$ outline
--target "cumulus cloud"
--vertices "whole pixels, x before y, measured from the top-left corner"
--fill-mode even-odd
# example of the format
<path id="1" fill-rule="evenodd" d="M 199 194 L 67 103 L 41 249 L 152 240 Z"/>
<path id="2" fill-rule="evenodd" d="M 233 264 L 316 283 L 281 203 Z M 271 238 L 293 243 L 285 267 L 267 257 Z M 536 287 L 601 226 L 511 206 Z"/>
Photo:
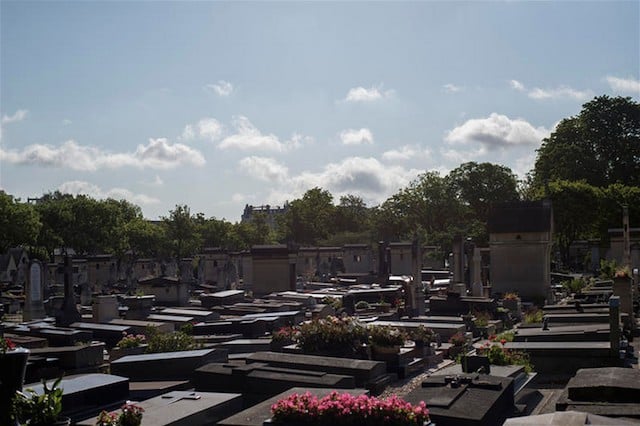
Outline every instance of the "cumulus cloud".
<path id="1" fill-rule="evenodd" d="M 612 90 L 617 93 L 628 94 L 640 94 L 640 81 L 632 78 L 622 78 L 611 76 L 607 76 L 606 79 Z"/>
<path id="2" fill-rule="evenodd" d="M 278 137 L 272 134 L 264 134 L 251 123 L 247 117 L 243 116 L 235 116 L 232 121 L 232 125 L 234 129 L 234 133 L 226 137 L 218 144 L 218 148 L 223 149 L 260 150 L 282 152 L 298 148 L 304 144 L 312 141 L 311 138 L 294 133 L 291 139 L 283 142 L 280 141 Z"/>
<path id="3" fill-rule="evenodd" d="M 526 92 L 528 97 L 538 100 L 557 99 L 566 99 L 585 100 L 594 96 L 593 92 L 590 90 L 577 90 L 565 85 L 562 85 L 556 88 L 548 89 L 544 89 L 536 87 L 532 89 L 527 89 L 524 84 L 516 80 L 510 80 L 509 84 L 512 89 L 523 92 Z"/>
<path id="4" fill-rule="evenodd" d="M 117 200 L 124 199 L 133 203 L 146 205 L 151 204 L 156 204 L 161 201 L 157 199 L 143 194 L 135 194 L 128 189 L 120 188 L 113 188 L 108 190 L 104 190 L 97 186 L 88 182 L 75 180 L 66 182 L 59 186 L 58 190 L 63 193 L 67 193 L 75 195 L 81 194 L 90 196 L 97 199 L 113 198 Z"/>
<path id="5" fill-rule="evenodd" d="M 373 135 L 371 131 L 367 128 L 362 128 L 360 129 L 347 129 L 340 132 L 340 138 L 343 144 L 348 145 L 358 145 L 367 143 L 372 145 L 373 141 Z"/>
<path id="6" fill-rule="evenodd" d="M 396 162 L 405 161 L 418 158 L 424 158 L 430 156 L 431 152 L 429 149 L 422 149 L 417 146 L 405 145 L 397 149 L 385 151 L 382 155 L 383 160 L 390 162 Z"/>
<path id="7" fill-rule="evenodd" d="M 525 86 L 520 82 L 516 80 L 510 80 L 509 83 L 511 88 L 512 88 L 519 91 L 525 91 Z"/>
<path id="8" fill-rule="evenodd" d="M 393 90 L 389 90 L 385 91 L 382 88 L 382 84 L 381 86 L 368 88 L 360 87 L 351 88 L 348 92 L 344 100 L 346 102 L 372 102 L 376 101 L 393 96 L 394 92 Z"/>
<path id="9" fill-rule="evenodd" d="M 288 168 L 272 158 L 253 156 L 240 159 L 239 165 L 242 172 L 261 180 L 272 182 L 284 182 L 288 176 Z"/>
<path id="10" fill-rule="evenodd" d="M 535 146 L 540 144 L 542 139 L 548 136 L 550 131 L 542 127 L 535 127 L 528 122 L 520 118 L 512 119 L 504 115 L 492 113 L 488 118 L 471 119 L 446 133 L 445 140 L 450 144 L 468 144 L 472 142 L 479 143 L 489 150 L 500 148 L 514 147 L 518 146 L 529 145 Z"/>
<path id="11" fill-rule="evenodd" d="M 223 127 L 221 123 L 215 119 L 206 117 L 193 124 L 187 124 L 184 129 L 179 139 L 187 141 L 198 137 L 202 139 L 207 139 L 211 141 L 217 141 L 222 135 Z"/>
<path id="12" fill-rule="evenodd" d="M 235 203 L 243 202 L 246 201 L 247 197 L 243 194 L 239 193 L 234 193 L 231 198 L 231 201 Z"/>
<path id="13" fill-rule="evenodd" d="M 1 121 L 2 124 L 7 124 L 24 120 L 28 114 L 28 110 L 20 109 L 13 113 L 15 114 L 9 116 L 7 115 L 3 115 Z"/>
<path id="14" fill-rule="evenodd" d="M 464 89 L 460 86 L 458 86 L 450 83 L 444 85 L 443 88 L 446 93 L 456 93 L 461 91 Z"/>
<path id="15" fill-rule="evenodd" d="M 205 90 L 212 91 L 218 95 L 218 96 L 225 97 L 229 96 L 233 91 L 233 85 L 229 82 L 220 79 L 217 83 L 214 83 L 205 85 Z"/>
<path id="16" fill-rule="evenodd" d="M 44 166 L 64 168 L 81 171 L 94 171 L 105 168 L 114 169 L 128 166 L 140 168 L 169 169 L 184 165 L 191 166 L 201 166 L 205 164 L 205 159 L 200 152 L 188 146 L 181 144 L 171 144 L 165 137 L 156 139 L 149 139 L 148 145 L 139 145 L 134 152 L 126 153 L 111 153 L 96 147 L 80 145 L 71 139 L 59 146 L 36 144 L 25 147 L 22 151 L 14 150 L 7 151 L 0 149 L 0 159 L 14 164 Z"/>
<path id="17" fill-rule="evenodd" d="M 268 198 L 268 202 L 279 205 L 285 201 L 301 197 L 309 188 L 320 187 L 329 191 L 337 199 L 341 196 L 351 194 L 360 196 L 371 206 L 382 202 L 401 188 L 405 186 L 422 171 L 415 169 L 408 170 L 402 167 L 385 165 L 374 158 L 350 157 L 336 163 L 330 163 L 318 172 L 307 171 L 295 176 L 290 176 L 286 181 L 286 185 L 273 189 Z"/>

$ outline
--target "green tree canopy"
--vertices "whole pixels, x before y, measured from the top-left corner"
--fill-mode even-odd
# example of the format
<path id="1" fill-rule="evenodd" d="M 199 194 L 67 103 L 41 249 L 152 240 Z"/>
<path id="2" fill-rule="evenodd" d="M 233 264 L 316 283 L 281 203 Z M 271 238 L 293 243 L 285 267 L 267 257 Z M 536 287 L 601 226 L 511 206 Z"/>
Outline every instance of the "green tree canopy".
<path id="1" fill-rule="evenodd" d="M 334 232 L 335 228 L 335 214 L 336 208 L 333 204 L 333 196 L 327 191 L 317 187 L 307 190 L 301 199 L 296 199 L 289 204 L 289 208 L 280 222 L 281 233 L 283 234 L 286 241 L 301 244 L 317 244 L 318 241 L 325 238 Z"/>
<path id="2" fill-rule="evenodd" d="M 24 203 L 3 191 L 0 191 L 0 252 L 6 252 L 9 248 L 19 246 L 32 246 L 36 244 L 38 235 L 42 225 L 39 216 L 32 205 Z"/>
<path id="3" fill-rule="evenodd" d="M 627 97 L 618 97 L 600 96 L 585 104 L 578 115 L 562 120 L 551 135 L 543 140 L 542 145 L 539 149 L 533 173 L 533 184 L 540 187 L 553 180 L 582 181 L 594 186 L 603 187 L 618 183 L 630 186 L 640 186 L 640 104 Z"/>

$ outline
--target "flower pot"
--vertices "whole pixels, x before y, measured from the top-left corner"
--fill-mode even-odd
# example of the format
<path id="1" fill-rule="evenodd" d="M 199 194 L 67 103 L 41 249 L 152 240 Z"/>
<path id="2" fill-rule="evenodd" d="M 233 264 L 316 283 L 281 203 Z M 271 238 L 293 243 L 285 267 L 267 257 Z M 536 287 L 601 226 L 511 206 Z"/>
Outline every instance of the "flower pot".
<path id="1" fill-rule="evenodd" d="M 10 418 L 10 407 L 12 398 L 18 390 L 22 390 L 26 369 L 27 362 L 30 351 L 25 348 L 18 348 L 8 351 L 4 354 L 0 353 L 0 424 L 4 425 L 8 425 L 12 424 Z"/>
<path id="2" fill-rule="evenodd" d="M 465 347 L 464 346 L 460 346 L 452 345 L 449 349 L 448 354 L 449 352 L 449 357 L 454 360 L 456 359 L 458 355 L 462 353 L 465 349 Z"/>
<path id="3" fill-rule="evenodd" d="M 383 361 L 387 362 L 395 360 L 400 351 L 400 345 L 392 346 L 383 346 L 373 345 L 371 348 L 372 360 Z"/>

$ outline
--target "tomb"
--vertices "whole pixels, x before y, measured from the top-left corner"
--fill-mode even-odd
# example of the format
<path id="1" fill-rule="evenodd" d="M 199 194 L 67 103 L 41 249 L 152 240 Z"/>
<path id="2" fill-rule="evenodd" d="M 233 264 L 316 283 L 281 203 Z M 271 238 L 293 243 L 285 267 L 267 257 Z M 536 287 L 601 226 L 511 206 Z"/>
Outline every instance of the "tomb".
<path id="1" fill-rule="evenodd" d="M 209 363 L 218 362 L 226 362 L 228 359 L 227 351 L 222 349 L 203 349 L 197 350 L 131 355 L 120 358 L 111 363 L 111 372 L 128 378 L 133 381 L 181 380 L 191 380 L 197 368 Z"/>
<path id="2" fill-rule="evenodd" d="M 204 293 L 200 295 L 200 299 L 202 307 L 208 309 L 214 306 L 218 306 L 229 305 L 240 302 L 244 302 L 244 291 L 240 290 L 226 290 L 213 293 Z"/>
<path id="3" fill-rule="evenodd" d="M 294 256 L 290 255 L 289 248 L 285 245 L 278 245 L 276 246 L 255 246 L 251 247 L 252 264 L 251 288 L 253 295 L 259 297 L 277 291 L 296 290 L 296 260 Z"/>

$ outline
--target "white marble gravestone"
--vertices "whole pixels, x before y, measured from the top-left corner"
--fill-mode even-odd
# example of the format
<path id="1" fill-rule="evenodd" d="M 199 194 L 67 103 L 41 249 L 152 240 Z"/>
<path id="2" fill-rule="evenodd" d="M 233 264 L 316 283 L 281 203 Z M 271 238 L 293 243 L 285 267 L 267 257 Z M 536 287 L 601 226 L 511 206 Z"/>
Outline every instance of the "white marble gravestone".
<path id="1" fill-rule="evenodd" d="M 27 276 L 25 292 L 25 301 L 23 317 L 26 321 L 45 318 L 46 316 L 43 303 L 44 277 L 42 265 L 40 261 L 36 260 L 32 260 L 29 265 L 29 268 Z"/>

